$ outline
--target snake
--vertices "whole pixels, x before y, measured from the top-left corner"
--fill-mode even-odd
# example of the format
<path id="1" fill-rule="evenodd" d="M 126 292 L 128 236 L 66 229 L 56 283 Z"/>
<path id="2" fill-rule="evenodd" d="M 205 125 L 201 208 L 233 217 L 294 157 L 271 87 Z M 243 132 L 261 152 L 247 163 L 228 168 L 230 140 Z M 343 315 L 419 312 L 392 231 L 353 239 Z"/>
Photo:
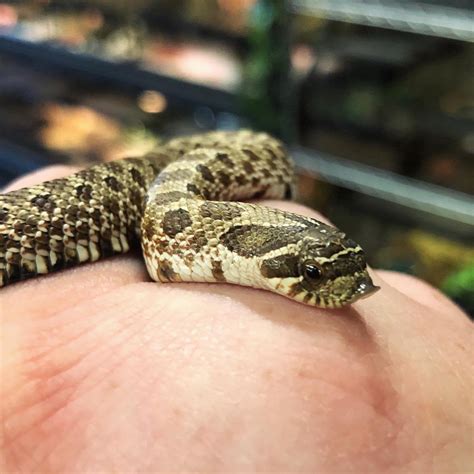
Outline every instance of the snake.
<path id="1" fill-rule="evenodd" d="M 96 164 L 66 177 L 0 194 L 0 287 L 129 251 L 132 247 L 140 245 L 150 278 L 157 282 L 200 282 L 229 283 L 271 291 L 305 304 L 325 308 L 339 308 L 371 295 L 379 288 L 372 283 L 363 249 L 339 229 L 312 218 L 248 202 L 257 199 L 293 198 L 295 191 L 295 165 L 281 141 L 267 134 L 244 129 L 235 131 L 216 131 L 170 139 L 144 155 Z"/>

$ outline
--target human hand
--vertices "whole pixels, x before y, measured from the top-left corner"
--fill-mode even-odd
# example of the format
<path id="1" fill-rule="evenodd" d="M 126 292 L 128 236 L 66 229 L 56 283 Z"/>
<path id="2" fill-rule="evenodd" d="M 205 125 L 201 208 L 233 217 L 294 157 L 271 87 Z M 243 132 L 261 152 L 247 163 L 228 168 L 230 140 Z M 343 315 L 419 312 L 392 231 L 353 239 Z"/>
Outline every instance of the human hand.
<path id="1" fill-rule="evenodd" d="M 0 472 L 94 472 L 227 471 L 231 472 L 278 471 L 381 473 L 472 472 L 473 413 L 474 385 L 472 374 L 473 348 L 472 322 L 442 294 L 413 277 L 385 271 L 373 271 L 374 282 L 383 288 L 377 294 L 342 310 L 323 310 L 302 305 L 268 292 L 223 284 L 159 284 L 150 282 L 137 252 L 9 286 L 0 290 L 1 406 Z M 25 186 L 73 172 L 70 168 L 52 167 L 22 179 L 17 185 Z M 266 202 L 273 206 L 318 217 L 316 213 L 294 203 Z"/>

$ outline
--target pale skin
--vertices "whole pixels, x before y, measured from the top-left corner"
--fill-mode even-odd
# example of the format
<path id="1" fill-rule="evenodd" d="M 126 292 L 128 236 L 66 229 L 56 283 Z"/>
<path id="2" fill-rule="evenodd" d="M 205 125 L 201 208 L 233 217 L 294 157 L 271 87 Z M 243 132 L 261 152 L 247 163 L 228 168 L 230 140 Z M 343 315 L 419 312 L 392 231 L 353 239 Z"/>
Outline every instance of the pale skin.
<path id="1" fill-rule="evenodd" d="M 130 254 L 0 289 L 0 422 L 0 472 L 201 472 L 450 473 L 473 472 L 474 431 L 473 328 L 466 315 L 439 292 L 420 280 L 397 273 L 373 270 L 374 282 L 382 288 L 377 294 L 342 310 L 325 310 L 304 306 L 269 292 L 222 284 L 158 284 L 150 282 L 138 254 Z M 21 179 L 14 187 L 25 186 L 73 172 L 71 168 L 52 167 Z M 317 213 L 296 204 L 269 201 L 265 204 L 320 218 Z"/>

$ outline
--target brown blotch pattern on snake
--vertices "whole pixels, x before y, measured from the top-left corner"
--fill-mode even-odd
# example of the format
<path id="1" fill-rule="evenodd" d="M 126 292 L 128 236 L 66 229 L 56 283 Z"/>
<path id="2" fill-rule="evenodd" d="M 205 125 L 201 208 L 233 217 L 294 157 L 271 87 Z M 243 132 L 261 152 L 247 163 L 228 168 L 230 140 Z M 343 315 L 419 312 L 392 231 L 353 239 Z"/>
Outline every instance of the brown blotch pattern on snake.
<path id="1" fill-rule="evenodd" d="M 184 209 L 179 208 L 179 209 L 167 211 L 164 215 L 163 220 L 161 225 L 164 233 L 170 237 L 175 237 L 179 233 L 183 232 L 186 228 L 191 226 L 193 222 L 191 217 L 188 211 Z"/>
<path id="2" fill-rule="evenodd" d="M 241 256 L 247 257 L 264 255 L 269 252 L 286 246 L 292 243 L 296 243 L 300 238 L 301 228 L 297 227 L 285 226 L 284 230 L 280 230 L 276 227 L 256 225 L 234 225 L 220 236 L 220 241 L 225 247 Z"/>

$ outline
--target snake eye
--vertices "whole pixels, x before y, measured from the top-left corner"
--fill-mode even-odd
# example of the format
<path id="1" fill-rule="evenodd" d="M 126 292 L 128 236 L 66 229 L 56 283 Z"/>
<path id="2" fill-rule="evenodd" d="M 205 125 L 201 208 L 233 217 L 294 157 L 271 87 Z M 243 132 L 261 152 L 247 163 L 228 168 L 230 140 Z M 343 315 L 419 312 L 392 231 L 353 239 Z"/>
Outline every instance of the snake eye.
<path id="1" fill-rule="evenodd" d="M 304 266 L 304 270 L 303 268 L 305 278 L 312 282 L 318 282 L 322 277 L 322 271 L 318 265 L 312 262 L 310 263 L 306 263 Z"/>

